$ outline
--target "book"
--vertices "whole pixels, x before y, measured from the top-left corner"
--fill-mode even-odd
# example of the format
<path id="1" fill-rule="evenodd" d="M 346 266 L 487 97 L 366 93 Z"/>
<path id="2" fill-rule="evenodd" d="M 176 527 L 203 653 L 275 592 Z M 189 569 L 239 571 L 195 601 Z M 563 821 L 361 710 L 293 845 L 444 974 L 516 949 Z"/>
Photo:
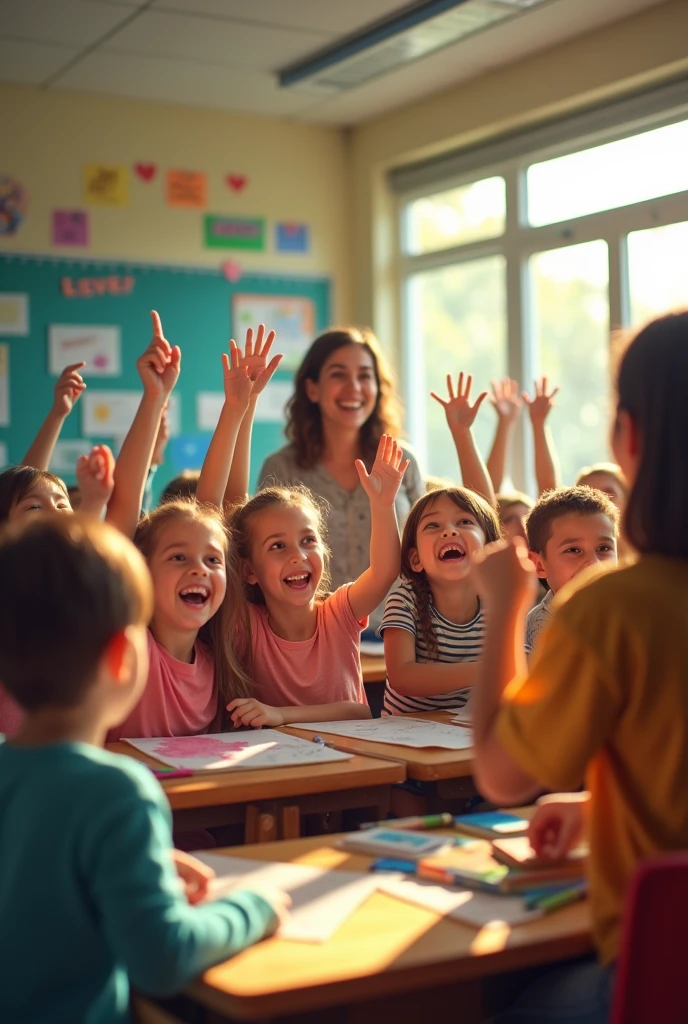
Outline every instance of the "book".
<path id="1" fill-rule="evenodd" d="M 538 856 L 531 846 L 530 841 L 526 835 L 522 837 L 511 837 L 504 839 L 496 839 L 492 841 L 492 850 L 494 858 L 500 863 L 510 868 L 523 869 L 550 870 L 566 865 L 578 864 L 582 866 L 588 854 L 587 844 L 581 843 L 562 858 L 558 860 Z"/>
<path id="2" fill-rule="evenodd" d="M 338 845 L 352 852 L 382 856 L 386 855 L 405 860 L 413 860 L 439 852 L 450 847 L 454 840 L 452 836 L 423 833 L 385 828 L 375 828 L 345 835 Z"/>
<path id="3" fill-rule="evenodd" d="M 517 866 L 502 863 L 496 856 L 491 844 L 484 840 L 475 840 L 470 843 L 418 859 L 417 877 L 441 884 L 496 894 L 521 894 L 562 883 L 580 881 L 584 876 L 584 858 L 573 859 L 536 868 L 523 863 Z"/>
<path id="4" fill-rule="evenodd" d="M 455 827 L 460 831 L 479 838 L 492 839 L 504 836 L 518 836 L 526 834 L 529 824 L 527 820 L 506 812 L 498 811 L 489 811 L 460 816 L 455 818 Z"/>

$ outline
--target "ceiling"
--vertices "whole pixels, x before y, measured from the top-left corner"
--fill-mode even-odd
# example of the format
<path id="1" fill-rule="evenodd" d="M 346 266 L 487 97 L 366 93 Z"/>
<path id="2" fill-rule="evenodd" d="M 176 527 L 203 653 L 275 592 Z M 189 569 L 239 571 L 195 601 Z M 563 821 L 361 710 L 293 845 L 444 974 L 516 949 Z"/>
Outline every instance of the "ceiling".
<path id="1" fill-rule="evenodd" d="M 664 0 L 555 0 L 347 92 L 328 97 L 307 88 L 279 88 L 275 71 L 333 44 L 379 19 L 409 6 L 408 0 L 0 0 L 0 80 L 48 88 L 95 92 L 345 126 L 356 124 L 478 75 L 657 4 Z"/>

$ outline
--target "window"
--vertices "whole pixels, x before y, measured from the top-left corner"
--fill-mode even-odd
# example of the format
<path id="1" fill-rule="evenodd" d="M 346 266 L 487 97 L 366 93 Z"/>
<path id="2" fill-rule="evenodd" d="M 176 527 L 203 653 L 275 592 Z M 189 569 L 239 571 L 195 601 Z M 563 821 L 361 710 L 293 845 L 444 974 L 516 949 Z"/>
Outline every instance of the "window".
<path id="1" fill-rule="evenodd" d="M 656 315 L 673 308 L 688 307 L 688 221 L 630 233 L 628 237 L 628 259 L 631 323 L 639 324 Z"/>
<path id="2" fill-rule="evenodd" d="M 418 199 L 408 204 L 406 214 L 406 252 L 417 254 L 438 250 L 501 235 L 504 230 L 506 205 L 504 180 L 500 177 L 493 177 Z"/>

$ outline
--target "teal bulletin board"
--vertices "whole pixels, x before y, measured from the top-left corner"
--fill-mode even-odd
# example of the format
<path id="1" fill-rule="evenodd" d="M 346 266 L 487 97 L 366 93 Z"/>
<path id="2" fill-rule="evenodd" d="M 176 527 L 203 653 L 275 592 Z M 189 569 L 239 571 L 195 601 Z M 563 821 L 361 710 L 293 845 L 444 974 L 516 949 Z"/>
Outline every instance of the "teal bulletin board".
<path id="1" fill-rule="evenodd" d="M 206 446 L 211 434 L 198 429 L 196 392 L 222 392 L 221 355 L 233 335 L 242 346 L 245 337 L 231 333 L 240 326 L 231 324 L 233 296 L 297 297 L 313 300 L 314 336 L 328 325 L 330 317 L 330 281 L 324 278 L 304 278 L 249 274 L 232 284 L 218 270 L 13 255 L 1 255 L 0 260 L 0 292 L 27 294 L 29 305 L 29 333 L 23 336 L 3 335 L 0 342 L 9 342 L 10 426 L 0 428 L 0 441 L 6 443 L 10 465 L 21 460 L 52 403 L 55 377 L 48 374 L 48 334 L 50 325 L 117 325 L 121 332 L 121 375 L 85 377 L 89 390 L 141 390 L 135 362 L 151 338 L 150 309 L 159 311 L 167 339 L 182 349 L 182 370 L 175 392 L 181 399 L 181 439 L 168 443 L 165 461 L 156 474 L 154 492 L 156 497 L 166 482 L 186 467 L 184 451 Z M 251 484 L 253 488 L 262 460 L 284 442 L 284 416 L 278 422 L 256 422 L 253 433 Z M 73 295 L 78 279 L 111 277 L 126 281 L 119 294 Z M 74 440 L 83 437 L 81 399 L 65 423 L 60 440 Z M 290 381 L 293 371 L 276 373 L 275 381 Z M 95 443 L 112 443 L 112 438 L 87 435 Z M 279 335 L 272 352 L 280 352 Z M 65 277 L 70 283 L 63 295 Z"/>

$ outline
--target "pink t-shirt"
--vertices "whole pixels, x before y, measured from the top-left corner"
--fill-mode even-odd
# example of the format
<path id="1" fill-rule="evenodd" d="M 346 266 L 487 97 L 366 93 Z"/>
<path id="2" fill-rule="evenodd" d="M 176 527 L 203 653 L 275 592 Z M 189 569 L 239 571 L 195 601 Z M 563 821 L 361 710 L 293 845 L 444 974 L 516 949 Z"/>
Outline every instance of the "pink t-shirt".
<path id="1" fill-rule="evenodd" d="M 271 706 L 315 705 L 343 701 L 354 701 L 367 705 L 361 670 L 359 645 L 360 633 L 367 623 L 367 619 L 360 622 L 355 619 L 349 603 L 348 592 L 350 584 L 345 584 L 318 606 L 315 634 L 306 641 L 287 641 L 276 635 L 269 626 L 267 608 L 253 604 L 249 606 L 252 638 L 253 672 L 256 698 Z"/>
<path id="2" fill-rule="evenodd" d="M 0 684 L 0 734 L 4 734 L 7 739 L 13 738 L 19 731 L 24 719 L 24 712 L 9 693 Z"/>
<path id="3" fill-rule="evenodd" d="M 139 702 L 123 723 L 109 732 L 107 739 L 111 742 L 124 738 L 167 737 L 207 733 L 218 712 L 218 695 L 214 683 L 214 665 L 211 652 L 198 641 L 195 646 L 195 661 L 191 664 L 174 659 L 148 631 L 149 671 L 147 685 Z"/>

